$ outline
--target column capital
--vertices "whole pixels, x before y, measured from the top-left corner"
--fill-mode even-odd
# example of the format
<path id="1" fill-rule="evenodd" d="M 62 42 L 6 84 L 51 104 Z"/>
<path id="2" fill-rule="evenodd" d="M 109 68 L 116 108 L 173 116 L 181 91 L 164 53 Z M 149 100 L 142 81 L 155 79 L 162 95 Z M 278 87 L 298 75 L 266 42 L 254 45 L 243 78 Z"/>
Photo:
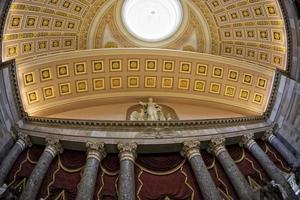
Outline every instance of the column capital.
<path id="1" fill-rule="evenodd" d="M 201 142 L 197 140 L 192 140 L 190 141 L 185 141 L 183 144 L 182 150 L 181 151 L 181 155 L 186 157 L 190 160 L 193 157 L 197 155 L 200 155 L 200 151 L 199 151 Z"/>
<path id="2" fill-rule="evenodd" d="M 268 140 L 270 142 L 276 137 L 273 133 L 273 127 L 270 128 L 266 130 L 264 135 L 263 138 L 264 140 Z"/>
<path id="3" fill-rule="evenodd" d="M 21 132 L 18 132 L 18 139 L 17 143 L 23 148 L 21 149 L 25 149 L 26 145 L 27 146 L 31 147 L 32 145 L 31 140 L 30 142 L 30 137 L 28 135 Z"/>
<path id="4" fill-rule="evenodd" d="M 117 147 L 119 151 L 119 155 L 120 161 L 125 160 L 125 159 L 132 160 L 134 162 L 137 156 L 136 154 L 137 144 L 135 143 L 121 143 L 117 144 Z"/>
<path id="5" fill-rule="evenodd" d="M 250 133 L 244 134 L 241 138 L 241 139 L 240 143 L 242 147 L 244 145 L 250 149 L 252 146 L 253 145 L 256 143 L 254 139 L 253 140 L 254 136 L 254 133 L 252 132 L 248 132 Z"/>
<path id="6" fill-rule="evenodd" d="M 220 155 L 218 154 L 226 150 L 225 147 L 225 138 L 221 136 L 220 137 L 215 137 L 210 139 L 212 140 L 210 141 L 208 150 L 211 152 L 213 152 L 215 155 L 216 156 Z"/>
<path id="7" fill-rule="evenodd" d="M 60 139 L 47 137 L 46 140 L 47 143 L 45 151 L 46 151 L 53 155 L 53 157 L 55 157 L 57 153 L 62 153 L 63 151 L 62 145 L 61 144 L 59 140 Z"/>
<path id="8" fill-rule="evenodd" d="M 88 154 L 87 159 L 92 157 L 100 161 L 106 156 L 105 148 L 105 144 L 101 142 L 92 142 L 88 141 L 86 144 Z"/>

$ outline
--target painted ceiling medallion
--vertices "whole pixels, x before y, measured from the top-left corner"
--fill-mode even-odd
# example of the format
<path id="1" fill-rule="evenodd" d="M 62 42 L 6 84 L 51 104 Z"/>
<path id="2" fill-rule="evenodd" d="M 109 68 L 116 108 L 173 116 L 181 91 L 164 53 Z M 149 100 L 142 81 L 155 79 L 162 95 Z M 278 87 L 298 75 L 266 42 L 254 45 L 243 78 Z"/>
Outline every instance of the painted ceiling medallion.
<path id="1" fill-rule="evenodd" d="M 122 21 L 124 25 L 131 34 L 138 39 L 143 41 L 150 42 L 157 42 L 162 41 L 172 36 L 179 28 L 182 22 L 183 16 L 183 9 L 180 0 L 125 0 L 122 7 Z"/>

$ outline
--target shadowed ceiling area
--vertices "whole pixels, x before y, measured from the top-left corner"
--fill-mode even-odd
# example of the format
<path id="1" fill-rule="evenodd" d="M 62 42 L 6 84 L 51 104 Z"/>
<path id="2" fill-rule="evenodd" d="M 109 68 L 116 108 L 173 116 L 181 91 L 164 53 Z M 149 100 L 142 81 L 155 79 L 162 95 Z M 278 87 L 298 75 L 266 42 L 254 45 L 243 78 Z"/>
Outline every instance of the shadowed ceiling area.
<path id="1" fill-rule="evenodd" d="M 204 101 L 235 111 L 239 114 L 245 115 L 249 114 L 262 115 L 266 110 L 271 92 L 276 69 L 285 70 L 288 56 L 287 51 L 287 34 L 283 14 L 277 0 L 261 0 L 256 1 L 248 0 L 181 0 L 182 12 L 182 21 L 175 33 L 166 39 L 150 42 L 136 37 L 127 29 L 122 20 L 121 12 L 124 1 L 107 0 L 14 0 L 8 14 L 4 30 L 3 41 L 3 56 L 4 60 L 16 59 L 19 88 L 24 109 L 30 115 L 46 116 L 54 114 L 58 110 L 62 112 L 77 108 L 82 108 L 94 105 L 94 101 L 107 98 L 132 97 L 132 100 L 137 97 L 143 98 L 148 96 L 170 98 L 180 97 L 186 99 Z M 157 11 L 153 10 L 149 13 L 155 15 Z"/>

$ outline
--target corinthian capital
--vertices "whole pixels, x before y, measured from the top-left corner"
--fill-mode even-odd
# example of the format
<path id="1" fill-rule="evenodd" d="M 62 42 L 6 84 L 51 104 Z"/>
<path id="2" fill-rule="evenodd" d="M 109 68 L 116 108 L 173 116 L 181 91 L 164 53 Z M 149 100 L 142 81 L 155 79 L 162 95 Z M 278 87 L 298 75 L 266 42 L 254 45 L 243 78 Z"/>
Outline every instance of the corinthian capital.
<path id="1" fill-rule="evenodd" d="M 181 155 L 185 156 L 189 159 L 190 159 L 195 156 L 198 155 L 200 155 L 200 150 L 199 152 L 200 146 L 200 141 L 194 140 L 190 141 L 186 141 L 183 143 L 183 147 L 181 151 Z"/>
<path id="2" fill-rule="evenodd" d="M 246 146 L 250 149 L 255 142 L 253 138 L 254 137 L 254 133 L 250 132 L 251 133 L 244 134 L 241 138 L 240 144 L 241 142 L 241 144 Z"/>
<path id="3" fill-rule="evenodd" d="M 221 137 L 215 137 L 211 139 L 209 146 L 209 151 L 213 152 L 216 156 L 223 151 L 225 151 L 226 150 L 224 145 L 225 143 L 225 138 L 220 136 Z"/>
<path id="4" fill-rule="evenodd" d="M 18 141 L 17 141 L 20 145 L 24 146 L 24 148 L 27 146 L 31 147 L 32 145 L 31 140 L 30 142 L 30 137 L 28 135 L 21 132 L 19 132 L 18 135 Z"/>
<path id="5" fill-rule="evenodd" d="M 57 153 L 62 153 L 63 151 L 63 149 L 61 143 L 60 144 L 59 139 L 55 138 L 52 138 L 48 137 L 50 138 L 46 138 L 47 145 L 45 151 L 47 151 L 53 155 L 53 157 L 55 157 Z"/>
<path id="6" fill-rule="evenodd" d="M 275 137 L 273 133 L 273 127 L 272 127 L 268 129 L 267 129 L 264 135 L 263 139 L 265 139 L 269 141 L 270 143 Z"/>
<path id="7" fill-rule="evenodd" d="M 136 154 L 137 144 L 135 143 L 120 143 L 116 146 L 118 147 L 120 160 L 123 160 L 128 159 L 133 161 L 134 163 L 134 159 L 135 161 L 137 155 Z"/>
<path id="8" fill-rule="evenodd" d="M 105 147 L 104 143 L 98 142 L 92 142 L 88 141 L 86 144 L 86 146 L 88 150 L 88 154 L 87 159 L 92 157 L 100 161 L 106 156 Z"/>

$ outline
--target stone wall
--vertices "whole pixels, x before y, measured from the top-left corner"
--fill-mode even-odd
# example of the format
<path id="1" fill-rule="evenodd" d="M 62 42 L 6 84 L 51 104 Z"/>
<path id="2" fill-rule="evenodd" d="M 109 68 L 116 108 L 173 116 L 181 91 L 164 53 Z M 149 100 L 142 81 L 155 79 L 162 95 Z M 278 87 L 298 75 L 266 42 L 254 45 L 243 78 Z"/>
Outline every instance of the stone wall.
<path id="1" fill-rule="evenodd" d="M 300 83 L 293 80 L 284 76 L 281 76 L 280 84 L 275 104 L 270 117 L 270 121 L 278 123 L 278 127 L 277 132 L 279 137 L 285 142 L 285 141 L 291 144 L 291 150 L 296 150 L 300 153 Z"/>

